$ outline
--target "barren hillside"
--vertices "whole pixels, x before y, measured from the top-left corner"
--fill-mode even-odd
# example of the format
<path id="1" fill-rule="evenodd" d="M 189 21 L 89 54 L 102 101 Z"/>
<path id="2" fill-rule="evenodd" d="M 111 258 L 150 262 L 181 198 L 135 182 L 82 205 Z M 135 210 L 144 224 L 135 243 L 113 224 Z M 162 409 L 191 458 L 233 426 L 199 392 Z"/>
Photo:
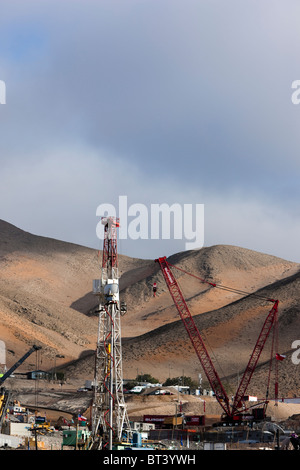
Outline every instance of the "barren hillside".
<path id="1" fill-rule="evenodd" d="M 89 316 L 88 312 L 95 306 L 96 301 L 92 291 L 93 279 L 100 278 L 101 254 L 95 250 L 27 233 L 1 220 L 0 222 L 0 337 L 7 345 L 7 363 L 11 364 L 34 343 L 43 346 L 41 357 L 43 369 L 57 364 L 76 359 L 87 351 L 95 348 L 96 335 L 98 322 L 96 316 Z M 145 262 L 125 257 L 120 257 L 120 271 L 142 266 Z M 23 364 L 30 366 L 30 360 Z M 65 357 L 54 359 L 59 355 Z"/>
<path id="2" fill-rule="evenodd" d="M 232 393 L 236 390 L 237 383 L 241 377 L 272 304 L 250 295 L 229 304 L 221 308 L 195 315 L 194 319 L 218 371 L 219 375 L 228 377 L 231 385 Z M 197 379 L 199 371 L 205 379 L 196 354 L 180 319 L 172 323 L 160 327 L 136 338 L 128 338 L 123 341 L 124 357 L 125 364 L 133 369 L 150 373 L 159 378 L 179 376 L 183 374 Z M 299 366 L 293 364 L 291 360 L 292 351 L 291 346 L 293 341 L 298 339 L 298 334 L 300 330 L 299 303 L 297 296 L 300 286 L 300 272 L 284 280 L 276 282 L 260 290 L 259 294 L 268 297 L 275 294 L 275 298 L 280 299 L 279 308 L 279 352 L 287 355 L 285 361 L 279 363 L 280 381 L 280 394 L 299 397 L 300 387 Z M 252 393 L 262 395 L 266 392 L 268 366 L 263 363 L 270 360 L 271 341 L 270 337 L 261 356 L 260 362 L 261 366 L 254 376 Z M 269 392 L 274 394 L 274 387 Z"/>
<path id="3" fill-rule="evenodd" d="M 173 255 L 168 259 L 169 263 L 197 276 L 205 280 L 212 281 L 218 284 L 241 290 L 247 293 L 252 293 L 274 282 L 288 277 L 298 272 L 300 265 L 272 256 L 237 247 L 221 245 L 209 247 L 198 250 L 185 252 Z M 123 327 L 123 336 L 136 336 L 152 330 L 157 327 L 178 320 L 178 315 L 157 264 L 151 261 L 149 265 L 149 271 L 145 270 L 145 274 L 143 278 L 123 290 L 123 298 L 130 307 Z M 221 289 L 215 289 L 184 273 L 175 269 L 174 273 L 188 303 L 192 314 L 198 314 L 209 311 L 215 310 L 239 299 L 235 293 Z M 154 282 L 157 283 L 158 290 L 156 298 L 153 297 L 152 288 Z"/>
<path id="4" fill-rule="evenodd" d="M 93 279 L 100 276 L 101 255 L 95 250 L 27 233 L 5 222 L 0 220 L 0 339 L 5 341 L 7 348 L 7 362 L 9 366 L 34 343 L 42 346 L 41 359 L 41 368 L 68 365 L 65 369 L 71 379 L 84 380 L 93 376 L 93 353 L 95 346 L 98 320 L 93 311 L 97 301 L 91 292 Z M 181 271 L 174 270 L 194 318 L 221 376 L 228 376 L 231 382 L 230 386 L 234 390 L 248 360 L 266 316 L 272 305 L 250 293 L 259 293 L 264 297 L 279 298 L 280 353 L 287 353 L 287 358 L 280 366 L 280 394 L 300 394 L 298 367 L 291 362 L 291 343 L 298 338 L 299 326 L 299 265 L 279 258 L 233 246 L 215 246 L 177 254 L 169 258 L 170 263 L 203 279 L 212 281 L 223 287 L 227 286 L 245 291 L 243 296 L 221 288 L 213 288 Z M 160 380 L 184 374 L 197 379 L 201 368 L 174 306 L 157 264 L 152 260 L 143 260 L 119 256 L 121 296 L 127 302 L 128 312 L 122 319 L 124 378 L 134 378 L 138 372 L 149 373 Z M 263 395 L 265 389 L 267 369 L 263 362 L 269 360 L 269 350 L 266 346 L 253 386 Z M 152 289 L 153 281 L 158 285 L 157 297 L 153 298 Z M 33 364 L 28 359 L 23 368 L 33 368 Z"/>

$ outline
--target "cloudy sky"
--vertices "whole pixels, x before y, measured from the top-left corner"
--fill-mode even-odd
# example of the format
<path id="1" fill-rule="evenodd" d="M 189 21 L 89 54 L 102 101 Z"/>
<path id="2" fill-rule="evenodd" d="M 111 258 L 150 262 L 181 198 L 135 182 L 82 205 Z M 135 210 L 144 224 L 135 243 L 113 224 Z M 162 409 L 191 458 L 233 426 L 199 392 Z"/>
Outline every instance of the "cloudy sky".
<path id="1" fill-rule="evenodd" d="M 300 5 L 298 0 L 96 0 L 8 0 L 2 2 L 0 20 L 0 79 L 5 85 L 5 103 L 0 103 L 0 218 L 30 232 L 96 248 L 103 247 L 96 230 L 99 219 L 97 207 L 110 203 L 119 215 L 119 200 L 127 196 L 127 222 L 139 234 L 141 218 L 137 208 L 143 207 L 148 213 L 148 237 L 133 239 L 129 236 L 119 241 L 119 251 L 130 256 L 153 258 L 186 250 L 186 238 L 174 239 L 172 230 L 170 240 L 151 239 L 151 211 L 155 204 L 179 205 L 183 211 L 185 203 L 194 209 L 199 205 L 204 204 L 204 228 L 193 219 L 194 230 L 204 231 L 204 246 L 219 244 L 237 245 L 300 262 L 300 106 L 292 102 L 292 83 L 300 78 Z"/>

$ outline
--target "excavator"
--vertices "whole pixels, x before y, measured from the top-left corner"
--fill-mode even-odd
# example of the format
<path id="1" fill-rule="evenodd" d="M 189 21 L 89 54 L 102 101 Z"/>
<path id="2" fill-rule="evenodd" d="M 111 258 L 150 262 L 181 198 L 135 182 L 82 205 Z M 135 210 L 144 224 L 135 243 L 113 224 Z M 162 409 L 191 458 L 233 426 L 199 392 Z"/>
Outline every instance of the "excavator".
<path id="1" fill-rule="evenodd" d="M 10 399 L 11 394 L 10 390 L 4 389 L 6 388 L 2 386 L 6 379 L 10 377 L 17 368 L 29 357 L 32 353 L 41 349 L 41 347 L 34 345 L 31 349 L 18 360 L 0 379 L 0 432 L 1 432 L 4 419 L 6 414 Z"/>

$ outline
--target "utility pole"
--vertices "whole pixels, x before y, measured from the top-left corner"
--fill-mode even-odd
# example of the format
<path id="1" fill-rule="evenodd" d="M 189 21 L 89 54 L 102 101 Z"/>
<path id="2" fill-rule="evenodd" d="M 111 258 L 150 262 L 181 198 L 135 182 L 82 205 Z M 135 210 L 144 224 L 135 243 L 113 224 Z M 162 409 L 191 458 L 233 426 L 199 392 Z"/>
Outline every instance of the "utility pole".
<path id="1" fill-rule="evenodd" d="M 104 238 L 102 260 L 102 275 L 100 280 L 94 280 L 93 289 L 94 294 L 98 296 L 99 315 L 97 345 L 95 357 L 94 392 L 94 397 L 92 411 L 92 426 L 93 448 L 112 450 L 113 441 L 121 441 L 123 431 L 127 430 L 127 436 L 130 435 L 130 424 L 127 414 L 123 391 L 122 353 L 121 344 L 121 316 L 125 314 L 127 310 L 126 304 L 119 299 L 119 287 L 117 241 L 117 229 L 119 225 L 119 219 L 112 217 L 102 217 L 102 223 L 104 227 Z"/>

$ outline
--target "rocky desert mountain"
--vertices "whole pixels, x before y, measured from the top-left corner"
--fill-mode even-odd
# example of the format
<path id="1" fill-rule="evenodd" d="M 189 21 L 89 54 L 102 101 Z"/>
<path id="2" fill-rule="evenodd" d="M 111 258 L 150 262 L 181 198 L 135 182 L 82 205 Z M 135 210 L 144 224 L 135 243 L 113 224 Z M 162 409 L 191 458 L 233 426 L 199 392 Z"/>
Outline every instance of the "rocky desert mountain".
<path id="1" fill-rule="evenodd" d="M 7 365 L 10 366 L 34 344 L 42 346 L 39 367 L 46 370 L 56 366 L 64 369 L 69 379 L 85 380 L 93 377 L 95 348 L 97 336 L 98 317 L 95 312 L 97 300 L 92 293 L 92 280 L 100 277 L 101 252 L 81 246 L 31 234 L 0 220 L 0 339 L 5 342 L 7 350 Z M 169 263 L 201 278 L 219 284 L 216 289 L 181 271 L 174 271 L 198 328 L 202 335 L 220 376 L 228 383 L 228 390 L 235 391 L 267 315 L 273 305 L 264 298 L 279 299 L 279 352 L 286 355 L 286 359 L 279 364 L 279 393 L 286 396 L 300 396 L 299 365 L 292 363 L 292 343 L 300 338 L 299 308 L 300 264 L 239 247 L 219 245 L 176 254 L 169 258 Z M 122 318 L 123 356 L 123 374 L 125 378 L 134 378 L 139 373 L 149 373 L 162 382 L 169 377 L 190 376 L 197 381 L 200 372 L 205 383 L 204 374 L 168 291 L 157 263 L 152 260 L 130 258 L 119 254 L 119 262 L 121 298 L 127 302 L 128 313 Z M 270 338 L 265 347 L 248 393 L 264 395 L 269 367 L 270 351 Z M 22 365 L 22 370 L 34 369 L 33 359 L 29 359 Z M 226 286 L 243 291 L 240 295 L 225 288 Z M 156 298 L 152 292 L 153 281 L 158 287 Z"/>

